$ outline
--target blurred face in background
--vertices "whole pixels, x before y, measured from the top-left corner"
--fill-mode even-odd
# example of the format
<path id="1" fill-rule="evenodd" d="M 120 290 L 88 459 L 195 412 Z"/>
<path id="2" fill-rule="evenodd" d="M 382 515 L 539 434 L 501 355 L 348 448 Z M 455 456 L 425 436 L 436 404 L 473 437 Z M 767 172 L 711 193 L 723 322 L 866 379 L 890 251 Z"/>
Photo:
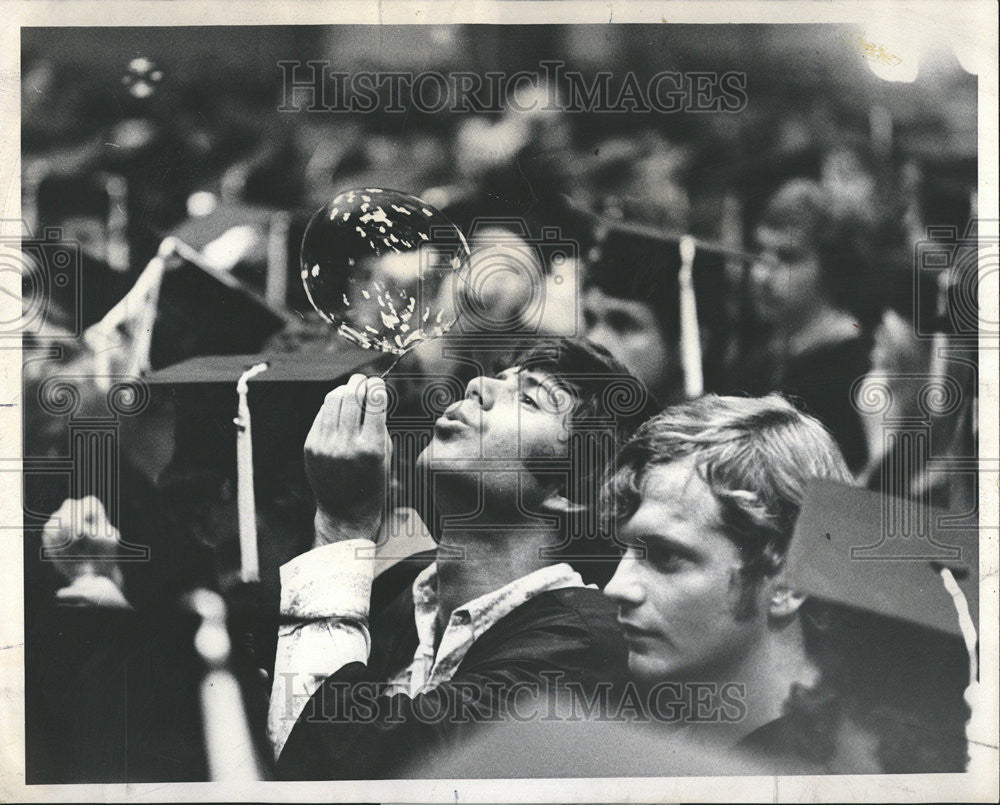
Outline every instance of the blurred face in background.
<path id="1" fill-rule="evenodd" d="M 415 359 L 424 373 L 455 377 L 463 382 L 492 366 L 494 355 L 488 342 L 482 350 L 463 340 L 465 335 L 498 335 L 502 337 L 525 330 L 525 315 L 547 298 L 543 294 L 544 273 L 535 248 L 523 237 L 507 229 L 494 226 L 479 226 L 470 237 L 471 255 L 463 277 L 442 285 L 437 307 L 457 311 L 457 320 L 449 332 L 442 337 L 421 343 L 414 351 Z M 461 345 L 461 355 L 453 354 L 447 358 L 447 346 Z M 478 364 L 479 371 L 470 371 L 473 364 Z"/>
<path id="2" fill-rule="evenodd" d="M 756 231 L 758 258 L 751 268 L 751 291 L 754 310 L 759 320 L 772 325 L 794 327 L 806 321 L 825 299 L 819 258 L 805 231 L 794 227 L 779 229 L 763 226 Z"/>
<path id="3" fill-rule="evenodd" d="M 516 331 L 524 325 L 524 314 L 537 304 L 544 273 L 539 254 L 524 236 L 498 226 L 478 226 L 470 237 L 471 254 L 466 280 L 458 284 L 456 291 L 461 297 L 463 315 L 457 325 L 459 332 L 502 334 Z"/>
<path id="4" fill-rule="evenodd" d="M 607 295 L 598 287 L 590 287 L 584 294 L 584 316 L 585 334 L 588 339 L 605 348 L 640 380 L 655 395 L 662 400 L 667 399 L 673 362 L 671 352 L 652 307 L 640 301 Z"/>

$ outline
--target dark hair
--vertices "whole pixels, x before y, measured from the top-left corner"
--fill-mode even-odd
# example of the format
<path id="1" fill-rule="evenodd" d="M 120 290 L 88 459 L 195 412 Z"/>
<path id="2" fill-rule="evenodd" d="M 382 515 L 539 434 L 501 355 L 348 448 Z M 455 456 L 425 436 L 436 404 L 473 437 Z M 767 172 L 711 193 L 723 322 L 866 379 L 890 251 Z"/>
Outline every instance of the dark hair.
<path id="1" fill-rule="evenodd" d="M 550 556 L 576 563 L 594 561 L 587 574 L 583 565 L 576 568 L 592 581 L 603 582 L 610 578 L 613 568 L 608 561 L 618 558 L 618 550 L 610 535 L 611 518 L 602 491 L 613 470 L 616 452 L 642 423 L 658 411 L 658 404 L 642 383 L 604 348 L 583 338 L 571 337 L 548 337 L 535 340 L 498 358 L 494 368 L 520 367 L 549 375 L 559 387 L 573 396 L 574 404 L 570 424 L 569 469 L 554 472 L 542 465 L 537 468 L 537 476 L 549 478 L 570 501 L 579 505 L 581 510 L 567 517 L 560 530 L 566 539 Z"/>
<path id="2" fill-rule="evenodd" d="M 669 345 L 676 342 L 679 336 L 677 271 L 680 265 L 679 246 L 654 237 L 613 230 L 591 249 L 583 276 L 584 289 L 596 288 L 608 296 L 649 306 L 662 336 Z"/>
<path id="3" fill-rule="evenodd" d="M 775 394 L 758 399 L 710 395 L 671 407 L 641 426 L 618 456 L 616 472 L 609 486 L 616 521 L 620 524 L 632 516 L 640 504 L 642 485 L 650 467 L 693 457 L 698 472 L 720 504 L 725 531 L 741 551 L 744 581 L 753 582 L 775 574 L 782 566 L 809 480 L 819 477 L 851 483 L 851 475 L 833 438 L 818 420 L 799 411 L 787 399 Z"/>
<path id="4" fill-rule="evenodd" d="M 551 337 L 537 338 L 521 349 L 513 350 L 499 357 L 494 364 L 495 370 L 517 366 L 549 374 L 560 387 L 572 394 L 575 400 L 572 421 L 575 428 L 589 420 L 607 420 L 615 426 L 614 435 L 617 443 L 623 444 L 639 426 L 658 411 L 658 403 L 641 382 L 605 348 L 581 337 Z"/>

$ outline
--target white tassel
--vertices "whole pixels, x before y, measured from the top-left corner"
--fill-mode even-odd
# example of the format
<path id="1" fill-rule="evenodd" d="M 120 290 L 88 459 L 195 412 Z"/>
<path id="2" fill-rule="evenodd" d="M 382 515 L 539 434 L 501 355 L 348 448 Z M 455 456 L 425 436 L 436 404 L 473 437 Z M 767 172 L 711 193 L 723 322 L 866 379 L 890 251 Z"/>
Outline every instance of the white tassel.
<path id="1" fill-rule="evenodd" d="M 704 392 L 704 386 L 701 345 L 693 278 L 693 265 L 696 252 L 696 243 L 693 237 L 686 235 L 679 240 L 681 264 L 678 280 L 679 284 L 680 350 L 681 362 L 684 374 L 685 396 L 689 399 L 700 397 Z"/>
<path id="2" fill-rule="evenodd" d="M 239 379 L 237 385 L 238 404 L 237 417 L 233 420 L 237 427 L 237 497 L 239 538 L 241 554 L 241 577 L 244 582 L 259 582 L 259 568 L 256 523 L 256 513 L 254 489 L 251 420 L 248 403 L 248 380 L 268 369 L 268 364 L 264 362 L 251 367 Z"/>
<path id="3" fill-rule="evenodd" d="M 997 755 L 989 711 L 983 698 L 981 686 L 978 681 L 977 649 L 977 634 L 967 600 L 950 570 L 944 566 L 939 571 L 946 589 L 952 598 L 957 614 L 960 628 L 969 658 L 969 681 L 964 697 L 970 709 L 970 717 L 965 726 L 969 757 L 966 772 L 981 780 L 996 771 Z"/>

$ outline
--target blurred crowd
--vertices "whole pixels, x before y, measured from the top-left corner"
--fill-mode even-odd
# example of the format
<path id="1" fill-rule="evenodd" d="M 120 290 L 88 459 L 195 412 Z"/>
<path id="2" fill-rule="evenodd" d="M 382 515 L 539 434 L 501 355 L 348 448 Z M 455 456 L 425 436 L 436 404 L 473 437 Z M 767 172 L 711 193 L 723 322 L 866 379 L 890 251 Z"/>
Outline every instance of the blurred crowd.
<path id="1" fill-rule="evenodd" d="M 963 363 L 955 349 L 966 323 L 947 314 L 958 304 L 974 311 L 959 268 L 969 247 L 960 241 L 976 213 L 976 161 L 961 144 L 939 149 L 949 127 L 927 112 L 928 101 L 913 91 L 905 124 L 890 119 L 906 104 L 871 93 L 863 109 L 843 74 L 815 78 L 825 90 L 806 103 L 783 71 L 780 52 L 750 74 L 749 105 L 742 113 L 660 116 L 533 110 L 522 101 L 481 114 L 312 114 L 275 111 L 284 98 L 280 73 L 247 77 L 238 59 L 175 70 L 167 53 L 137 56 L 114 69 L 61 59 L 38 37 L 25 40 L 22 80 L 22 208 L 31 236 L 79 245 L 79 275 L 67 284 L 26 281 L 25 290 L 45 294 L 45 322 L 24 335 L 26 562 L 29 633 L 53 633 L 51 602 L 100 602 L 104 607 L 174 613 L 178 593 L 200 586 L 237 596 L 230 618 L 254 623 L 255 643 L 235 675 L 251 677 L 273 657 L 279 567 L 311 540 L 312 503 L 300 462 L 305 433 L 335 374 L 313 373 L 253 401 L 261 587 L 239 589 L 233 377 L 156 380 L 157 372 L 209 354 L 340 355 L 345 342 L 310 305 L 299 278 L 299 246 L 310 215 L 346 188 L 388 187 L 423 198 L 462 230 L 471 248 L 478 317 L 402 359 L 400 421 L 435 414 L 409 386 L 447 377 L 460 390 L 473 374 L 482 336 L 582 335 L 604 347 L 642 381 L 659 408 L 705 393 L 755 396 L 779 391 L 830 429 L 858 484 L 964 514 L 975 509 L 975 476 L 934 472 L 934 460 L 976 455 L 975 353 Z M 59 747 L 87 745 L 92 727 L 61 730 L 57 704 L 35 688 L 28 705 L 38 716 L 29 767 L 40 781 L 120 774 L 116 758 L 133 753 L 131 773 L 152 780 L 208 774 L 200 757 L 175 754 L 184 742 L 163 734 L 128 746 L 93 744 L 94 758 L 66 761 Z M 112 573 L 39 560 L 45 522 L 69 498 L 97 497 L 114 522 L 95 529 L 150 548 L 149 561 L 121 562 Z M 106 644 L 148 644 L 148 713 L 115 712 L 114 719 L 172 719 L 177 735 L 201 731 L 198 715 L 180 693 L 157 699 L 158 658 L 175 648 L 199 667 L 185 636 L 210 617 L 192 604 L 182 625 L 164 615 L 153 630 L 85 622 Z M 107 417 L 111 386 L 129 378 L 145 378 L 147 401 L 118 419 L 104 469 L 67 481 L 45 468 L 80 447 L 74 428 Z M 46 384 L 61 376 L 76 389 L 72 410 L 52 404 Z M 196 263 L 175 249 L 153 283 L 149 271 L 168 236 L 193 251 Z M 66 683 L 63 670 L 36 649 L 54 687 Z M 935 246 L 949 253 L 948 261 L 924 267 L 920 255 Z M 108 673 L 110 659 L 89 655 L 91 680 Z M 588 49 L 581 33 L 561 44 L 571 56 Z M 304 33 L 300 52 L 337 43 Z M 28 270 L 42 277 L 49 268 L 42 250 Z M 262 719 L 263 704 L 245 697 L 251 721 Z M 441 41 L 445 67 L 462 45 Z M 549 96 L 544 83 L 518 90 Z M 384 368 L 373 354 L 355 363 Z M 194 683 L 173 678 L 170 691 Z"/>

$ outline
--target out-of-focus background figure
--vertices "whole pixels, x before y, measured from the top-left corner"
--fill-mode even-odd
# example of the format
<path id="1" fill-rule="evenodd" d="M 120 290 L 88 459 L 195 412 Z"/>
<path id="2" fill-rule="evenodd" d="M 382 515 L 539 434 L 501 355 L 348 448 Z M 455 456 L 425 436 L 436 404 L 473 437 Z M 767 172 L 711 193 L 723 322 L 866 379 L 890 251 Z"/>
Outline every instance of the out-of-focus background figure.
<path id="1" fill-rule="evenodd" d="M 862 427 L 850 394 L 851 384 L 869 368 L 870 341 L 858 319 L 848 308 L 873 272 L 871 246 L 866 248 L 866 220 L 837 214 L 835 198 L 817 182 L 802 178 L 784 184 L 768 202 L 754 232 L 754 245 L 759 256 L 750 269 L 750 303 L 763 335 L 761 352 L 748 361 L 747 386 L 759 393 L 769 389 L 780 389 L 797 398 L 834 433 L 852 470 L 860 469 L 866 457 Z"/>

